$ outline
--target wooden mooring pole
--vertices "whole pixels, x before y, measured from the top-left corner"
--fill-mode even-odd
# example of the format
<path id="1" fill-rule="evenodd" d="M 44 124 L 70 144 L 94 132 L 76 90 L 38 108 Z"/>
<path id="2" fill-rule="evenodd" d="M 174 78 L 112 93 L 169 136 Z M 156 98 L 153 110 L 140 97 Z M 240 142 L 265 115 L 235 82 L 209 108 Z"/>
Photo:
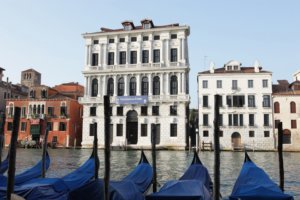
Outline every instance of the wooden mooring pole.
<path id="1" fill-rule="evenodd" d="M 99 176 L 99 164 L 100 166 L 98 155 L 98 138 L 97 123 L 93 123 L 92 127 L 94 135 L 94 139 L 93 150 L 94 155 L 95 169 L 94 174 L 95 180 L 98 180 Z"/>
<path id="2" fill-rule="evenodd" d="M 157 192 L 157 178 L 156 161 L 156 133 L 157 135 L 156 130 L 157 132 L 156 128 L 156 124 L 152 123 L 151 126 L 151 136 L 152 152 L 152 156 L 153 178 L 153 193 Z"/>
<path id="3" fill-rule="evenodd" d="M 284 170 L 283 155 L 283 151 L 282 153 L 283 147 L 283 133 L 282 122 L 279 122 L 278 125 L 278 151 L 279 163 L 279 167 L 280 183 L 280 187 L 283 192 L 284 190 Z"/>
<path id="4" fill-rule="evenodd" d="M 214 200 L 219 200 L 220 196 L 220 150 L 219 131 L 219 101 L 220 97 L 219 95 L 215 95 L 214 110 L 214 155 L 215 159 L 214 168 L 214 183 L 213 188 Z"/>
<path id="5" fill-rule="evenodd" d="M 109 113 L 110 107 L 110 101 L 109 96 L 105 95 L 104 98 L 104 108 L 105 126 L 105 166 L 104 185 L 104 200 L 109 200 L 109 190 L 110 172 L 110 111 Z"/>
<path id="6" fill-rule="evenodd" d="M 20 118 L 20 114 L 21 110 L 20 107 L 15 107 L 13 122 L 13 126 L 10 144 L 9 155 L 9 166 L 8 170 L 7 189 L 7 200 L 11 200 L 11 195 L 14 191 L 14 187 L 15 171 L 16 155 L 16 151 L 18 135 L 19 126 Z"/>
<path id="7" fill-rule="evenodd" d="M 46 172 L 46 160 L 47 148 L 47 144 L 48 138 L 49 128 L 47 124 L 47 119 L 46 121 L 46 126 L 45 133 L 43 141 L 43 145 L 42 143 L 43 147 L 42 160 L 42 172 L 41 177 L 44 178 L 45 178 Z"/>
<path id="8" fill-rule="evenodd" d="M 4 113 L 0 115 L 0 164 L 1 166 L 2 158 L 2 151 L 4 144 L 4 135 L 5 119 L 5 115 Z"/>

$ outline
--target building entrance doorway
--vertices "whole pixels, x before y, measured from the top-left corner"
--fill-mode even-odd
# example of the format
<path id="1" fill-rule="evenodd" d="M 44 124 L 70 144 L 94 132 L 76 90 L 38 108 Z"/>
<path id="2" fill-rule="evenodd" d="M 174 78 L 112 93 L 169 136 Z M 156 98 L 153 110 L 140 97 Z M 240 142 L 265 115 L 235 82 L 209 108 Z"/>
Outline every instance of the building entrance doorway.
<path id="1" fill-rule="evenodd" d="M 238 132 L 234 132 L 231 137 L 232 147 L 234 150 L 240 149 L 242 148 L 241 141 L 241 136 Z"/>
<path id="2" fill-rule="evenodd" d="M 129 145 L 133 144 L 137 144 L 138 140 L 138 119 L 137 115 L 138 115 L 136 111 L 132 110 L 133 111 L 129 111 L 126 116 L 127 116 L 126 121 L 126 134 L 127 144 Z"/>

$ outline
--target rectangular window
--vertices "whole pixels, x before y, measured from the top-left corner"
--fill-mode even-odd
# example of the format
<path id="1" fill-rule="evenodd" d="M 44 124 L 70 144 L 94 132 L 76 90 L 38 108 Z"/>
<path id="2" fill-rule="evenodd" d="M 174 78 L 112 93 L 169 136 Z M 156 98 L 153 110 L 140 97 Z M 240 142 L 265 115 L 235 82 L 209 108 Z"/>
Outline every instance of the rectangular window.
<path id="1" fill-rule="evenodd" d="M 232 89 L 236 90 L 237 88 L 238 90 L 238 81 L 236 80 L 232 80 Z"/>
<path id="2" fill-rule="evenodd" d="M 223 96 L 220 95 L 219 102 L 218 100 L 218 105 L 219 107 L 223 107 Z"/>
<path id="3" fill-rule="evenodd" d="M 203 107 L 208 107 L 208 96 L 204 95 L 203 98 Z"/>
<path id="4" fill-rule="evenodd" d="M 209 123 L 207 122 L 209 121 L 208 118 L 208 114 L 203 114 L 203 126 L 208 126 Z"/>
<path id="5" fill-rule="evenodd" d="M 108 63 L 106 64 L 110 65 L 114 65 L 114 52 L 108 52 Z"/>
<path id="6" fill-rule="evenodd" d="M 177 124 L 170 124 L 170 137 L 177 137 Z"/>
<path id="7" fill-rule="evenodd" d="M 21 118 L 25 118 L 26 116 L 26 107 L 22 107 L 21 114 Z"/>
<path id="8" fill-rule="evenodd" d="M 59 125 L 59 131 L 66 131 L 66 123 L 62 122 L 60 122 Z"/>
<path id="9" fill-rule="evenodd" d="M 217 88 L 222 88 L 222 80 L 217 80 Z"/>
<path id="10" fill-rule="evenodd" d="M 264 131 L 264 137 L 270 137 L 270 132 L 268 131 Z"/>
<path id="11" fill-rule="evenodd" d="M 253 80 L 248 80 L 248 88 L 253 88 Z"/>
<path id="12" fill-rule="evenodd" d="M 48 114 L 49 116 L 53 116 L 54 114 L 54 107 L 48 107 Z"/>
<path id="13" fill-rule="evenodd" d="M 221 114 L 219 114 L 219 126 L 223 126 L 223 115 Z"/>
<path id="14" fill-rule="evenodd" d="M 158 49 L 154 49 L 153 52 L 153 63 L 159 63 L 160 61 L 160 50 Z"/>
<path id="15" fill-rule="evenodd" d="M 147 124 L 141 124 L 141 135 L 142 137 L 146 137 L 147 135 Z"/>
<path id="16" fill-rule="evenodd" d="M 296 129 L 297 127 L 297 121 L 295 120 L 291 120 L 291 127 L 292 129 Z"/>
<path id="17" fill-rule="evenodd" d="M 160 36 L 159 35 L 155 35 L 154 38 L 154 40 L 160 40 Z"/>
<path id="18" fill-rule="evenodd" d="M 123 107 L 117 107 L 117 116 L 123 116 Z"/>
<path id="19" fill-rule="evenodd" d="M 223 131 L 220 130 L 219 133 L 219 137 L 223 137 Z"/>
<path id="20" fill-rule="evenodd" d="M 248 107 L 255 107 L 255 95 L 248 95 Z"/>
<path id="21" fill-rule="evenodd" d="M 97 123 L 92 123 L 94 124 L 90 124 L 90 128 L 89 135 L 92 136 L 96 135 L 97 133 Z"/>
<path id="22" fill-rule="evenodd" d="M 92 56 L 92 66 L 98 66 L 98 53 L 93 53 Z"/>
<path id="23" fill-rule="evenodd" d="M 12 122 L 8 122 L 7 127 L 7 131 L 12 131 L 13 125 L 13 123 Z"/>
<path id="24" fill-rule="evenodd" d="M 159 106 L 152 106 L 152 115 L 154 116 L 158 116 L 159 114 Z"/>
<path id="25" fill-rule="evenodd" d="M 208 81 L 207 80 L 203 80 L 202 83 L 202 88 L 208 88 Z"/>
<path id="26" fill-rule="evenodd" d="M 233 126 L 237 126 L 239 125 L 238 121 L 239 123 L 238 118 L 238 114 L 233 114 Z"/>
<path id="27" fill-rule="evenodd" d="M 121 43 L 125 42 L 125 38 L 120 38 L 119 41 Z"/>
<path id="28" fill-rule="evenodd" d="M 120 51 L 119 54 L 119 64 L 121 65 L 126 64 L 126 51 Z"/>
<path id="29" fill-rule="evenodd" d="M 177 39 L 177 34 L 171 34 L 171 39 Z"/>
<path id="30" fill-rule="evenodd" d="M 21 122 L 21 131 L 24 132 L 26 131 L 26 124 L 28 123 L 24 122 Z"/>
<path id="31" fill-rule="evenodd" d="M 171 57 L 170 55 L 171 59 L 171 62 L 177 62 L 177 48 L 171 48 Z"/>
<path id="32" fill-rule="evenodd" d="M 130 64 L 137 64 L 137 51 L 131 51 L 130 54 Z"/>
<path id="33" fill-rule="evenodd" d="M 114 39 L 109 39 L 109 43 L 114 43 Z"/>
<path id="34" fill-rule="evenodd" d="M 249 131 L 249 137 L 255 137 L 255 132 L 253 131 Z"/>
<path id="35" fill-rule="evenodd" d="M 268 88 L 268 81 L 269 80 L 266 79 L 262 80 L 263 88 Z"/>
<path id="36" fill-rule="evenodd" d="M 47 122 L 47 127 L 49 131 L 52 131 L 53 129 L 53 123 L 51 122 Z"/>
<path id="37" fill-rule="evenodd" d="M 275 127 L 276 128 L 278 128 L 278 124 L 280 123 L 280 120 L 276 120 L 274 121 Z"/>
<path id="38" fill-rule="evenodd" d="M 99 40 L 93 40 L 93 44 L 99 44 Z"/>
<path id="39" fill-rule="evenodd" d="M 170 105 L 170 115 L 172 116 L 176 116 L 177 114 L 177 106 L 176 105 L 172 105 L 171 107 Z"/>
<path id="40" fill-rule="evenodd" d="M 149 39 L 149 37 L 147 36 L 143 36 L 143 41 L 148 41 Z"/>
<path id="41" fill-rule="evenodd" d="M 149 50 L 143 50 L 142 53 L 142 63 L 149 63 Z"/>
<path id="42" fill-rule="evenodd" d="M 241 126 L 245 125 L 243 123 L 243 114 L 240 114 L 239 117 L 239 123 L 240 121 L 239 125 Z"/>
<path id="43" fill-rule="evenodd" d="M 232 114 L 229 114 L 228 117 L 228 125 L 231 126 L 232 126 Z"/>
<path id="44" fill-rule="evenodd" d="M 65 106 L 61 106 L 60 109 L 60 115 L 66 117 L 67 115 L 67 107 Z"/>
<path id="45" fill-rule="evenodd" d="M 131 42 L 136 42 L 137 41 L 137 37 L 131 37 Z"/>
<path id="46" fill-rule="evenodd" d="M 146 106 L 141 106 L 141 115 L 143 116 L 147 116 L 148 115 L 148 111 L 147 113 L 148 110 L 148 107 Z"/>
<path id="47" fill-rule="evenodd" d="M 113 107 L 111 105 L 109 108 L 109 115 L 112 116 L 113 114 Z"/>
<path id="48" fill-rule="evenodd" d="M 269 126 L 269 114 L 264 114 L 264 126 Z"/>
<path id="49" fill-rule="evenodd" d="M 245 98 L 242 94 L 241 96 L 227 96 L 227 103 L 228 107 L 243 107 L 245 103 Z"/>
<path id="50" fill-rule="evenodd" d="M 249 126 L 254 126 L 255 124 L 254 114 L 249 114 Z"/>
<path id="51" fill-rule="evenodd" d="M 205 130 L 204 132 L 203 130 L 203 137 L 209 137 L 209 131 Z"/>
<path id="52" fill-rule="evenodd" d="M 123 136 L 123 124 L 117 124 L 117 136 Z"/>
<path id="53" fill-rule="evenodd" d="M 270 96 L 268 95 L 263 95 L 263 107 L 270 107 Z"/>
<path id="54" fill-rule="evenodd" d="M 96 107 L 90 107 L 90 116 L 96 116 Z"/>

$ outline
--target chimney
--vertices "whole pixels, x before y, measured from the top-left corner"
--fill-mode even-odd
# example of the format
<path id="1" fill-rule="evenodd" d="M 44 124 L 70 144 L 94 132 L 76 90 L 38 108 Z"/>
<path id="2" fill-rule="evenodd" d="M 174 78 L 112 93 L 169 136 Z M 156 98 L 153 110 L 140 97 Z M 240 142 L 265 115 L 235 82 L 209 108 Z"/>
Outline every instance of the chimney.
<path id="1" fill-rule="evenodd" d="M 210 62 L 210 73 L 214 73 L 215 66 L 214 62 Z"/>
<path id="2" fill-rule="evenodd" d="M 254 65 L 254 70 L 257 74 L 260 70 L 260 66 L 261 68 L 259 61 L 257 60 L 255 60 Z"/>
<path id="3" fill-rule="evenodd" d="M 0 67 L 0 81 L 1 83 L 4 75 L 3 72 L 4 71 L 6 70 Z"/>

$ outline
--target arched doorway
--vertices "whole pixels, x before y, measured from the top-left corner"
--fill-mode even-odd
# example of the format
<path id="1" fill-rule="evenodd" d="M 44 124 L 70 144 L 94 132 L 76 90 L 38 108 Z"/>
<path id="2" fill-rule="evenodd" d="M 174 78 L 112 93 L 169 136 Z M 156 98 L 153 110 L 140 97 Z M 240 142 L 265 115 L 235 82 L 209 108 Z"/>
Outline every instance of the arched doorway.
<path id="1" fill-rule="evenodd" d="M 241 136 L 238 132 L 234 132 L 231 137 L 231 140 L 233 149 L 240 149 L 242 147 L 241 142 Z"/>
<path id="2" fill-rule="evenodd" d="M 127 142 L 129 145 L 132 144 L 137 144 L 138 138 L 138 119 L 137 115 L 138 115 L 136 111 L 132 110 L 133 111 L 128 111 L 126 121 L 126 136 Z"/>
<path id="3" fill-rule="evenodd" d="M 291 144 L 291 131 L 288 129 L 284 129 L 283 132 L 283 144 Z"/>

